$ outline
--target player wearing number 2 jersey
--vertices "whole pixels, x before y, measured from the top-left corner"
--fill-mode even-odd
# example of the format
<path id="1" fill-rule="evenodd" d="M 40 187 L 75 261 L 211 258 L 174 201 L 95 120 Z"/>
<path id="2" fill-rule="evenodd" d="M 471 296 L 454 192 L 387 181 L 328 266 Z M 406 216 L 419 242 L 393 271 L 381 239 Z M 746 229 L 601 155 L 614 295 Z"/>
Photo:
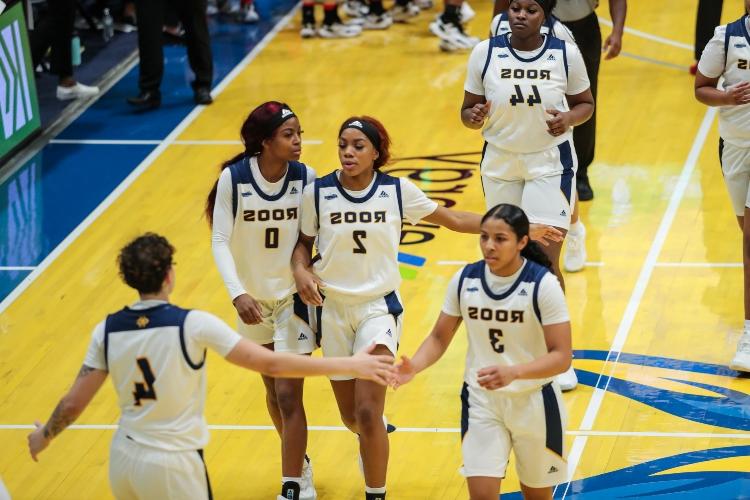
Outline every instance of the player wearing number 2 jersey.
<path id="1" fill-rule="evenodd" d="M 202 311 L 182 309 L 168 302 L 175 283 L 172 257 L 175 250 L 164 237 L 149 233 L 134 240 L 122 249 L 118 258 L 121 276 L 127 284 L 138 291 L 141 300 L 109 316 L 95 328 L 84 363 L 70 391 L 60 401 L 46 425 L 37 424 L 37 429 L 28 436 L 30 453 L 34 459 L 51 441 L 80 415 L 109 375 L 111 375 L 121 412 L 118 428 L 112 442 L 110 458 L 110 480 L 114 496 L 119 499 L 147 498 L 170 499 L 211 499 L 211 491 L 202 451 L 208 440 L 208 432 L 204 416 L 206 389 L 205 351 L 210 348 L 232 363 L 276 377 L 297 377 L 326 374 L 350 374 L 371 379 L 384 384 L 390 382 L 392 357 L 358 356 L 357 361 L 351 358 L 323 359 L 273 352 L 241 337 L 214 315 Z M 258 498 L 258 493 L 248 489 L 247 498 Z"/>
<path id="2" fill-rule="evenodd" d="M 478 232 L 480 216 L 475 214 L 450 210 L 432 201 L 409 180 L 389 176 L 378 170 L 388 162 L 390 140 L 383 125 L 372 117 L 362 116 L 347 119 L 339 130 L 338 151 L 342 168 L 306 186 L 302 203 L 302 220 L 300 240 L 292 260 L 299 294 L 307 303 L 317 306 L 323 356 L 345 356 L 355 354 L 373 343 L 377 345 L 375 352 L 395 356 L 401 333 L 403 307 L 398 292 L 400 277 L 397 259 L 403 217 L 413 224 L 422 219 L 461 232 Z M 360 436 L 367 500 L 384 499 L 388 453 L 388 439 L 382 420 L 386 388 L 350 377 L 332 377 L 332 385 L 344 425 Z M 316 237 L 318 254 L 309 272 L 312 244 Z"/>

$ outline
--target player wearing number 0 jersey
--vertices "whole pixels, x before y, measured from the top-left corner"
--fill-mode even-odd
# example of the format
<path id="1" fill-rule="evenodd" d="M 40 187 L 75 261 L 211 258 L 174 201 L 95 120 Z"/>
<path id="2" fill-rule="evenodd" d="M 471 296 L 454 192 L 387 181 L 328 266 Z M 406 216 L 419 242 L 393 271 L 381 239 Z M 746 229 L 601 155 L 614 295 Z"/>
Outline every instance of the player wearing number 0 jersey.
<path id="1" fill-rule="evenodd" d="M 302 204 L 302 222 L 300 240 L 292 260 L 299 294 L 307 303 L 318 306 L 319 330 L 324 356 L 349 356 L 373 344 L 377 345 L 375 352 L 395 356 L 401 333 L 403 309 L 398 290 L 401 280 L 397 261 L 403 217 L 413 224 L 422 219 L 461 232 L 478 232 L 479 215 L 449 210 L 430 200 L 409 180 L 389 176 L 378 169 L 388 163 L 390 139 L 383 125 L 372 117 L 362 116 L 346 119 L 339 131 L 339 158 L 342 168 L 306 186 Z M 337 376 L 330 377 L 342 419 L 348 428 L 359 435 L 365 480 L 365 493 L 368 500 L 384 500 L 388 449 L 388 440 L 382 418 L 386 390 L 361 380 Z M 319 253 L 309 270 L 313 240 Z"/>
<path id="2" fill-rule="evenodd" d="M 311 325 L 314 318 L 309 307 L 303 303 L 296 293 L 289 262 L 298 237 L 301 217 L 300 207 L 304 186 L 315 178 L 314 170 L 297 161 L 301 153 L 301 130 L 298 118 L 286 104 L 271 101 L 262 104 L 252 111 L 243 125 L 241 133 L 246 151 L 224 164 L 216 186 L 207 204 L 207 214 L 212 223 L 212 247 L 216 263 L 238 314 L 238 330 L 244 336 L 257 343 L 281 352 L 309 354 L 316 348 L 316 335 Z M 301 485 L 300 500 L 312 500 L 316 497 L 309 460 L 305 456 L 307 437 L 306 417 L 303 404 L 303 380 L 273 380 L 264 376 L 269 412 L 282 440 L 282 483 L 297 482 Z M 286 497 L 288 488 L 283 488 L 282 496 Z"/>
<path id="3" fill-rule="evenodd" d="M 80 415 L 110 374 L 116 390 L 121 414 L 112 444 L 110 458 L 110 480 L 114 496 L 119 499 L 146 498 L 173 499 L 210 499 L 212 495 L 202 451 L 209 439 L 204 413 L 206 390 L 205 351 L 210 348 L 232 363 L 276 377 L 297 377 L 326 374 L 352 374 L 386 384 L 392 373 L 391 358 L 366 356 L 323 360 L 283 353 L 275 353 L 241 337 L 215 316 L 206 312 L 185 310 L 168 302 L 175 283 L 172 258 L 174 249 L 165 238 L 148 232 L 125 246 L 118 257 L 120 273 L 127 284 L 139 291 L 140 301 L 109 316 L 95 328 L 84 363 L 72 388 L 58 405 L 46 425 L 37 424 L 37 428 L 28 438 L 32 459 L 47 447 L 50 441 Z M 258 497 L 254 492 L 248 491 L 248 497 Z"/>
<path id="4" fill-rule="evenodd" d="M 719 157 L 724 181 L 728 189 L 730 200 L 740 228 L 743 232 L 743 255 L 750 255 L 750 165 L 750 15 L 745 15 L 734 22 L 717 27 L 713 37 L 706 46 L 699 61 L 695 84 L 695 95 L 700 102 L 712 106 L 719 106 Z M 743 333 L 738 341 L 736 352 L 729 365 L 732 369 L 750 373 L 750 266 L 745 258 L 744 269 L 744 324 Z M 750 12 L 750 0 L 745 0 L 746 11 Z M 723 81 L 719 88 L 721 77 Z"/>
<path id="5" fill-rule="evenodd" d="M 471 498 L 497 498 L 501 480 L 505 475 L 511 448 L 516 456 L 516 466 L 523 489 L 542 489 L 551 496 L 551 486 L 566 480 L 566 468 L 563 435 L 566 424 L 566 414 L 559 388 L 552 378 L 569 367 L 571 354 L 569 316 L 563 292 L 558 281 L 549 270 L 550 262 L 536 244 L 528 238 L 529 222 L 521 208 L 501 203 L 483 217 L 480 244 L 484 260 L 466 266 L 455 275 L 449 284 L 442 312 L 432 331 L 411 360 L 404 356 L 396 386 L 409 382 L 416 374 L 436 362 L 446 350 L 461 322 L 465 323 L 468 339 L 464 384 L 461 393 L 462 411 L 461 415 L 463 474 L 467 476 Z"/>

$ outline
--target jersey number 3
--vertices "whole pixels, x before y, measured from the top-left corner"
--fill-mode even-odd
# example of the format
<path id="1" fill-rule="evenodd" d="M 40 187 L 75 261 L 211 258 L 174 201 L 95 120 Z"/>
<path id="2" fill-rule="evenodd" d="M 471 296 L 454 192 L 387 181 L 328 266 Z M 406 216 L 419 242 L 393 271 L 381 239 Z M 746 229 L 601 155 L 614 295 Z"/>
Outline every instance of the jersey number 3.
<path id="1" fill-rule="evenodd" d="M 155 389 L 153 385 L 155 381 L 155 378 L 147 358 L 137 358 L 137 364 L 143 376 L 144 383 L 136 382 L 133 394 L 135 401 L 135 406 L 141 406 L 141 400 L 146 399 L 150 399 L 157 400 Z"/>
<path id="2" fill-rule="evenodd" d="M 502 342 L 503 340 L 503 334 L 502 330 L 498 329 L 489 329 L 489 339 L 493 350 L 498 353 L 504 353 L 504 346 Z"/>
<path id="3" fill-rule="evenodd" d="M 515 85 L 515 89 L 516 93 L 510 97 L 510 101 L 511 105 L 516 106 L 517 104 L 527 102 L 530 107 L 534 105 L 542 102 L 538 89 L 536 85 L 531 85 L 532 92 L 527 99 L 524 95 L 520 86 L 521 85 Z"/>

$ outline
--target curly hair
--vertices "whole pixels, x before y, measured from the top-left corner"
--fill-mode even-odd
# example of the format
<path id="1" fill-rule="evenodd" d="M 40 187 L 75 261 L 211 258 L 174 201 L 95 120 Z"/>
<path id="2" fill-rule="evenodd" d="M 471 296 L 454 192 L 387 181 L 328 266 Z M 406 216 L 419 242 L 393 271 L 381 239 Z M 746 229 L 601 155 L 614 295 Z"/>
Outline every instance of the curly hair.
<path id="1" fill-rule="evenodd" d="M 120 275 L 124 282 L 142 294 L 156 293 L 160 291 L 167 275 L 173 264 L 172 259 L 175 249 L 163 236 L 153 233 L 147 233 L 133 240 L 121 249 L 117 259 Z"/>

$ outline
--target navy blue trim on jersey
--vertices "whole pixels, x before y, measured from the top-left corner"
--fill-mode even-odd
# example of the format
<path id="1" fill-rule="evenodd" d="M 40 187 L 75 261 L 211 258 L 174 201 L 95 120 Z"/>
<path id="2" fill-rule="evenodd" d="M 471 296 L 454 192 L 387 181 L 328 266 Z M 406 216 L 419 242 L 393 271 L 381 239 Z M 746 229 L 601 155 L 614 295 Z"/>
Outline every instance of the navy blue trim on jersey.
<path id="1" fill-rule="evenodd" d="M 373 185 L 368 193 L 363 196 L 358 198 L 350 195 L 341 184 L 337 176 L 333 172 L 333 180 L 338 190 L 344 198 L 353 203 L 363 203 L 369 200 L 375 193 L 382 183 L 383 185 L 388 184 L 392 184 L 392 182 L 384 182 L 387 178 L 394 179 L 378 171 L 374 172 L 375 177 Z"/>
<path id="2" fill-rule="evenodd" d="M 403 307 L 399 300 L 397 295 L 394 290 L 383 297 L 387 307 L 388 313 L 393 315 L 396 320 L 403 312 Z"/>
<path id="3" fill-rule="evenodd" d="M 293 311 L 296 316 L 302 320 L 307 324 L 310 325 L 310 321 L 309 312 L 308 306 L 303 302 L 298 293 L 293 293 Z"/>
<path id="4" fill-rule="evenodd" d="M 184 325 L 185 319 L 190 310 L 181 310 L 183 314 L 182 316 L 182 320 L 179 331 L 180 343 L 183 355 L 185 360 L 190 367 L 195 370 L 199 370 L 204 366 L 206 358 L 206 349 L 204 349 L 202 358 L 200 362 L 196 363 L 193 362 L 188 354 L 185 336 Z"/>
<path id="5" fill-rule="evenodd" d="M 487 55 L 483 69 L 481 73 L 481 78 L 483 82 L 485 77 L 491 60 L 493 48 L 501 48 L 505 47 L 505 36 L 497 36 L 489 39 Z"/>
<path id="6" fill-rule="evenodd" d="M 561 42 L 560 43 L 560 48 L 562 52 L 564 65 L 566 76 L 566 81 L 568 80 L 569 76 L 569 67 L 568 63 L 567 54 L 566 43 L 563 41 L 556 38 L 553 40 Z"/>
<path id="7" fill-rule="evenodd" d="M 563 170 L 560 181 L 560 188 L 570 205 L 572 198 L 572 190 L 573 180 L 575 176 L 574 165 L 570 140 L 568 140 L 558 145 L 558 147 L 560 154 L 560 161 L 563 166 Z"/>
<path id="8" fill-rule="evenodd" d="M 202 449 L 198 450 L 197 450 L 204 468 L 207 486 L 208 500 L 213 500 L 213 496 L 207 468 L 206 466 Z"/>
<path id="9" fill-rule="evenodd" d="M 505 11 L 500 14 L 500 18 L 498 24 L 497 24 L 495 33 L 491 36 L 499 36 L 500 34 L 500 27 L 503 22 L 509 22 L 509 15 L 507 11 Z"/>
<path id="10" fill-rule="evenodd" d="M 513 48 L 510 41 L 510 33 L 506 33 L 506 34 L 500 37 L 505 40 L 505 44 L 512 55 L 518 60 L 522 62 L 532 62 L 538 60 L 550 47 L 552 41 L 555 40 L 561 42 L 562 41 L 553 37 L 549 35 L 542 35 L 545 39 L 542 46 L 541 51 L 536 55 L 530 58 L 525 58 L 518 55 Z"/>
<path id="11" fill-rule="evenodd" d="M 276 201 L 286 194 L 290 181 L 298 180 L 302 180 L 303 184 L 306 177 L 306 170 L 304 164 L 294 161 L 288 162 L 287 171 L 285 175 L 283 185 L 280 191 L 274 195 L 270 195 L 262 191 L 254 177 L 249 162 L 249 158 L 245 157 L 245 161 L 247 166 L 249 181 L 260 198 L 266 201 Z"/>
<path id="12" fill-rule="evenodd" d="M 481 173 L 483 162 L 486 152 L 488 146 L 488 142 L 486 141 L 484 141 L 484 142 L 481 153 L 480 164 L 480 176 L 481 174 Z"/>
<path id="13" fill-rule="evenodd" d="M 541 325 L 542 319 L 541 310 L 540 310 L 538 297 L 540 286 L 541 281 L 541 277 L 536 281 L 532 295 L 532 304 L 534 312 Z"/>
<path id="14" fill-rule="evenodd" d="M 719 141 L 719 154 L 720 166 L 723 167 L 723 160 L 724 140 L 720 136 Z M 723 174 L 723 169 L 722 171 L 722 176 Z"/>
<path id="15" fill-rule="evenodd" d="M 550 382 L 541 388 L 545 415 L 546 431 L 546 447 L 559 456 L 564 458 L 563 453 L 563 433 L 561 415 L 558 401 L 554 390 Z"/>
<path id="16" fill-rule="evenodd" d="M 468 386 L 466 382 L 464 382 L 462 388 L 460 397 L 461 399 L 461 440 L 463 441 L 465 435 L 468 430 L 469 424 L 469 397 Z"/>
<path id="17" fill-rule="evenodd" d="M 316 343 L 319 348 L 321 346 L 322 334 L 322 318 L 323 306 L 315 306 L 315 311 L 317 327 L 315 332 L 316 338 Z M 325 300 L 325 297 L 322 298 Z"/>
<path id="18" fill-rule="evenodd" d="M 473 278 L 480 278 L 482 271 L 482 267 L 483 261 L 479 261 L 465 266 L 461 273 L 459 279 L 457 292 L 458 296 L 458 304 L 460 309 L 460 305 L 462 290 L 462 286 L 464 281 L 466 277 Z"/>
<path id="19" fill-rule="evenodd" d="M 532 269 L 531 262 L 527 260 L 522 271 L 516 281 L 512 284 L 508 290 L 501 294 L 495 294 L 489 286 L 485 278 L 485 268 L 486 264 L 483 260 L 477 264 L 481 264 L 481 272 L 478 276 L 481 282 L 484 291 L 486 295 L 494 300 L 502 300 L 511 295 L 522 282 L 528 281 L 532 281 L 533 272 Z"/>
<path id="20" fill-rule="evenodd" d="M 233 214 L 236 218 L 238 203 L 238 184 L 247 184 L 251 178 L 249 164 L 247 161 L 247 155 L 240 160 L 229 166 L 232 183 L 232 200 Z"/>
<path id="21" fill-rule="evenodd" d="M 728 58 L 728 52 L 731 37 L 734 36 L 745 38 L 750 45 L 750 35 L 747 30 L 746 21 L 749 15 L 744 15 L 739 19 L 731 23 L 727 24 L 725 32 L 724 46 L 725 68 L 726 71 L 726 65 Z"/>
<path id="22" fill-rule="evenodd" d="M 403 207 L 402 195 L 401 188 L 401 184 L 400 179 L 396 178 L 393 178 L 397 181 L 394 184 L 396 191 L 398 205 L 400 217 L 402 219 L 404 218 Z"/>

